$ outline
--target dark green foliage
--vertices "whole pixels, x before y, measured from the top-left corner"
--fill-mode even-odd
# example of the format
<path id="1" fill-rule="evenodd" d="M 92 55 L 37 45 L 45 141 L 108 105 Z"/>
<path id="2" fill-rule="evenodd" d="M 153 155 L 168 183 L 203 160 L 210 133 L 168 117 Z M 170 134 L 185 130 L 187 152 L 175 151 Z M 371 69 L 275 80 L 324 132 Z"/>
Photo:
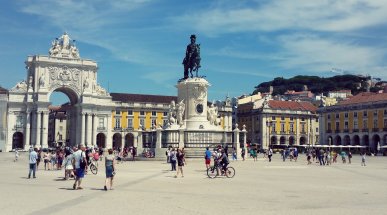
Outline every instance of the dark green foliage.
<path id="1" fill-rule="evenodd" d="M 274 86 L 273 95 L 282 94 L 288 90 L 302 91 L 304 88 L 305 84 L 309 90 L 316 94 L 327 93 L 328 91 L 339 90 L 351 90 L 353 94 L 357 94 L 359 92 L 365 91 L 365 82 L 369 77 L 358 76 L 354 75 L 340 75 L 326 78 L 322 77 L 314 76 L 303 76 L 299 75 L 288 79 L 284 79 L 283 77 L 278 77 L 273 80 L 274 81 L 264 82 L 256 86 L 253 94 L 256 94 L 258 92 L 268 92 L 270 87 L 270 86 Z"/>

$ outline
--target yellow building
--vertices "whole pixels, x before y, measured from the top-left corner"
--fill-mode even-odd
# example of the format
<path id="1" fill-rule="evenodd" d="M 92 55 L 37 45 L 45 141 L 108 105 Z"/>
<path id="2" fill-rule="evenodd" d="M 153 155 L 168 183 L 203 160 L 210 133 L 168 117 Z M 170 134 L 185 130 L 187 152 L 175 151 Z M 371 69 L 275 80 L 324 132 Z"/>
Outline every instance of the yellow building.
<path id="1" fill-rule="evenodd" d="M 319 108 L 321 133 L 321 144 L 328 145 L 335 145 L 366 146 L 372 153 L 387 145 L 387 92 L 381 93 L 368 93 L 361 93 L 337 104 L 333 106 Z"/>
<path id="2" fill-rule="evenodd" d="M 319 129 L 318 116 L 316 113 L 317 108 L 309 102 L 287 101 L 282 101 L 271 100 L 267 101 L 263 101 L 260 106 L 246 104 L 238 108 L 238 120 L 239 126 L 246 125 L 247 135 L 247 142 L 260 145 L 262 149 L 266 149 L 270 146 L 274 148 L 282 148 L 286 146 L 302 146 L 313 145 L 317 143 L 319 138 Z"/>
<path id="3" fill-rule="evenodd" d="M 115 104 L 115 108 L 112 112 L 111 129 L 112 127 L 113 133 L 112 143 L 113 148 L 117 148 L 135 146 L 137 147 L 137 141 L 138 131 L 150 131 L 159 125 L 163 126 L 167 123 L 168 109 L 171 101 L 178 101 L 176 96 L 149 95 L 118 93 L 110 93 Z M 97 141 L 98 143 L 98 136 Z"/>

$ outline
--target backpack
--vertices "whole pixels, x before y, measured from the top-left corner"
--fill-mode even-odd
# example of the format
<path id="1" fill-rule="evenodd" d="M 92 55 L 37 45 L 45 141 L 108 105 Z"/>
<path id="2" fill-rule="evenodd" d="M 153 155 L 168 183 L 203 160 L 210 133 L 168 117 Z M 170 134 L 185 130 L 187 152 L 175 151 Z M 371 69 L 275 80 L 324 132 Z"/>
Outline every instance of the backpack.
<path id="1" fill-rule="evenodd" d="M 83 158 L 82 153 L 84 152 L 81 152 L 80 164 L 80 168 L 83 169 L 85 169 L 86 165 L 86 163 L 84 159 Z"/>

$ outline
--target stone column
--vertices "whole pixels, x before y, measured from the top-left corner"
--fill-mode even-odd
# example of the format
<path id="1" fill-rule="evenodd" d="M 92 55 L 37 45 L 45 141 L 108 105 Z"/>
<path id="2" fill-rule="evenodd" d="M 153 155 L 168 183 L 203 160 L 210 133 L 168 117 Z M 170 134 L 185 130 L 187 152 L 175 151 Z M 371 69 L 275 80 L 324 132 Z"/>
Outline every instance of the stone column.
<path id="1" fill-rule="evenodd" d="M 44 111 L 43 114 L 42 128 L 42 147 L 44 148 L 48 148 L 48 112 L 46 111 Z"/>
<path id="2" fill-rule="evenodd" d="M 107 148 L 112 148 L 112 128 L 113 130 L 112 125 L 112 116 L 110 113 L 107 117 L 107 126 L 105 123 L 107 130 L 106 144 Z"/>
<path id="3" fill-rule="evenodd" d="M 92 117 L 93 118 L 92 123 L 92 143 L 93 145 L 97 145 L 96 137 L 97 135 L 97 115 L 95 114 L 93 114 Z"/>
<path id="4" fill-rule="evenodd" d="M 143 144 L 142 135 L 142 131 L 140 127 L 137 133 L 137 155 L 141 155 L 143 151 Z"/>
<path id="5" fill-rule="evenodd" d="M 155 153 L 155 157 L 160 158 L 164 158 L 165 156 L 165 150 L 166 149 L 162 148 L 162 140 L 161 142 L 162 134 L 162 129 L 159 125 L 156 129 L 156 142 Z"/>
<path id="6" fill-rule="evenodd" d="M 238 156 L 241 152 L 241 150 L 239 140 L 239 136 L 240 130 L 238 128 L 238 124 L 235 124 L 235 129 L 233 130 L 234 134 L 233 147 L 235 147 L 237 154 Z"/>
<path id="7" fill-rule="evenodd" d="M 81 133 L 80 131 L 81 137 L 80 144 L 86 145 L 85 144 L 85 132 L 86 134 L 85 125 L 85 119 L 86 115 L 83 111 L 81 114 Z"/>
<path id="8" fill-rule="evenodd" d="M 36 147 L 41 147 L 41 139 L 40 141 L 41 135 L 41 113 L 42 112 L 38 111 L 36 113 Z"/>
<path id="9" fill-rule="evenodd" d="M 29 111 L 27 111 L 26 118 L 26 124 L 25 135 L 25 139 L 24 143 L 25 141 L 24 149 L 27 150 L 28 150 L 31 144 L 30 141 L 30 135 L 31 119 L 31 112 Z"/>
<path id="10" fill-rule="evenodd" d="M 179 148 L 181 149 L 185 147 L 184 133 L 185 129 L 181 129 L 180 127 L 179 132 Z"/>
<path id="11" fill-rule="evenodd" d="M 91 113 L 88 113 L 87 116 L 87 134 L 86 139 L 87 137 L 86 145 L 90 147 L 91 146 L 93 146 L 92 141 L 92 117 Z"/>

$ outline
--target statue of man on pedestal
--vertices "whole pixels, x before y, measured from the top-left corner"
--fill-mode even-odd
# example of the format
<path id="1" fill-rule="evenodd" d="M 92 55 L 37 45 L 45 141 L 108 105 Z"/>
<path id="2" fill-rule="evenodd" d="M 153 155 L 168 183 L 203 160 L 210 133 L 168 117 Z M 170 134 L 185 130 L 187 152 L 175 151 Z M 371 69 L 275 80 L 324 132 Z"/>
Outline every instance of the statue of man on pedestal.
<path id="1" fill-rule="evenodd" d="M 198 71 L 201 66 L 200 63 L 201 58 L 200 57 L 200 44 L 196 44 L 196 35 L 191 35 L 190 40 L 191 38 L 191 42 L 188 46 L 187 44 L 186 53 L 186 54 L 182 64 L 184 65 L 184 79 L 187 79 L 188 77 L 188 73 L 189 71 L 191 75 L 191 79 L 193 76 L 192 71 L 195 71 L 196 73 L 196 77 L 198 77 Z"/>

